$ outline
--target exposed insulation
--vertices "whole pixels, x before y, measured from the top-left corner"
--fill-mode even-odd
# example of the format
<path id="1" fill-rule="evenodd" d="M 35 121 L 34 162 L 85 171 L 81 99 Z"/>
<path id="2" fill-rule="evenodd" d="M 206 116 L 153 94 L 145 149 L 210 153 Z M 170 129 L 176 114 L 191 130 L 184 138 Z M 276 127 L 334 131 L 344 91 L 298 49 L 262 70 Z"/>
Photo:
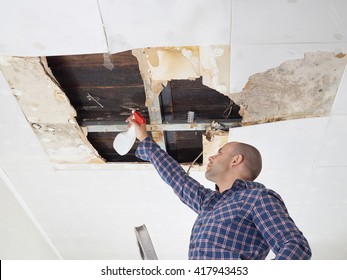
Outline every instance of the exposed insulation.
<path id="1" fill-rule="evenodd" d="M 303 59 L 290 60 L 283 63 L 279 66 L 264 72 L 255 74 L 250 77 L 242 92 L 227 95 L 237 104 L 241 107 L 240 114 L 243 117 L 242 122 L 244 125 L 277 121 L 279 120 L 323 116 L 328 115 L 331 110 L 342 76 L 347 61 L 347 57 L 342 54 L 337 55 L 331 52 L 316 52 L 312 53 L 306 53 Z"/>
<path id="2" fill-rule="evenodd" d="M 20 107 L 41 143 L 42 146 L 52 162 L 61 163 L 103 163 L 104 161 L 90 144 L 85 135 L 75 120 L 76 113 L 65 94 L 60 88 L 47 67 L 44 59 L 29 57 L 2 57 L 0 60 L 0 68 L 3 73 L 15 96 Z"/>

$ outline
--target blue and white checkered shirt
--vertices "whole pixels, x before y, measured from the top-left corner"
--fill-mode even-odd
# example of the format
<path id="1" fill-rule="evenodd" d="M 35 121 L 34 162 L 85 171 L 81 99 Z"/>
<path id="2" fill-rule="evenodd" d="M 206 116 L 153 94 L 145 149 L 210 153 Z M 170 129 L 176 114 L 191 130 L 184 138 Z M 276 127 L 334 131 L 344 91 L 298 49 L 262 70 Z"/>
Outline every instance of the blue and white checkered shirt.
<path id="1" fill-rule="evenodd" d="M 192 229 L 189 250 L 189 259 L 231 259 L 236 260 L 241 259 L 252 260 L 265 259 L 271 249 L 275 254 L 275 259 L 311 259 L 311 249 L 306 239 L 290 217 L 282 199 L 276 192 L 266 188 L 262 184 L 238 179 L 234 183 L 231 188 L 221 193 L 204 187 L 198 182 L 189 176 L 177 162 L 148 137 L 140 143 L 136 151 L 136 156 L 152 163 L 164 181 L 171 186 L 180 200 L 196 212 L 198 216 Z"/>

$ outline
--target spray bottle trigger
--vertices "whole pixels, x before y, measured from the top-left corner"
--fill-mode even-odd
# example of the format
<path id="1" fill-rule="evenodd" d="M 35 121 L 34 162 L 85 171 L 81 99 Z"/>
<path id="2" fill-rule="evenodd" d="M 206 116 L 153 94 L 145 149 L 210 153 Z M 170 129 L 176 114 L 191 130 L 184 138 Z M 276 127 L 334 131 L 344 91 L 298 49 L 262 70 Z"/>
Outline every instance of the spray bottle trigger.
<path id="1" fill-rule="evenodd" d="M 139 125 L 146 124 L 146 120 L 141 114 L 136 111 L 134 111 L 133 114 L 135 120 Z"/>

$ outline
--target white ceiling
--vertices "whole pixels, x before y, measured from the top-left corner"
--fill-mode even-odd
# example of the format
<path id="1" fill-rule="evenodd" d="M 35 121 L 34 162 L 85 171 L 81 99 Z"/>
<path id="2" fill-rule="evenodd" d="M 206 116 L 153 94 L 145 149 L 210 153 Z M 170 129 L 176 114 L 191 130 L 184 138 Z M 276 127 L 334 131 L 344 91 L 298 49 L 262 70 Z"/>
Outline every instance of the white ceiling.
<path id="1" fill-rule="evenodd" d="M 267 0 L 228 0 L 154 1 L 88 0 L 68 1 L 38 0 L 24 1 L 15 0 L 0 2 L 0 56 L 39 56 L 65 54 L 117 52 L 128 49 L 151 46 L 212 45 L 229 44 L 231 37 L 231 91 L 240 91 L 250 75 L 276 66 L 288 59 L 302 58 L 304 53 L 317 50 L 340 52 L 347 52 L 347 2 L 343 0 L 289 0 L 285 1 Z M 116 164 L 72 166 L 55 166 L 50 164 L 35 135 L 18 106 L 8 84 L 0 72 L 0 168 L 4 170 L 17 193 L 22 199 L 63 258 L 70 259 L 140 259 L 133 230 L 136 225 L 146 224 L 160 259 L 186 259 L 187 255 L 189 235 L 195 216 L 187 207 L 183 206 L 149 166 L 138 170 L 131 165 L 121 166 Z M 264 170 L 258 180 L 282 194 L 293 218 L 306 235 L 312 247 L 314 259 L 347 259 L 347 190 L 344 176 L 347 172 L 347 75 L 345 72 L 331 114 L 320 118 L 285 121 L 232 129 L 229 140 L 243 141 L 255 144 L 262 152 L 264 159 Z M 191 174 L 212 188 L 204 178 L 204 173 L 196 170 Z M 107 41 L 104 33 L 102 21 L 105 25 Z"/>

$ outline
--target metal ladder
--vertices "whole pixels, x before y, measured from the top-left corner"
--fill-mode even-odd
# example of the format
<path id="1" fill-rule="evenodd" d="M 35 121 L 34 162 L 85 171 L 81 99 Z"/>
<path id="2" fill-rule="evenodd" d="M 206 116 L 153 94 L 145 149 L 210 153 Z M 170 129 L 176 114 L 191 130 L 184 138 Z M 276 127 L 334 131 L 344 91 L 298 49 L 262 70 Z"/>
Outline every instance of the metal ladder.
<path id="1" fill-rule="evenodd" d="M 150 237 L 147 229 L 145 225 L 143 223 L 143 225 L 136 227 L 135 228 L 135 232 L 140 252 L 140 254 L 143 260 L 158 260 L 153 244 Z"/>

